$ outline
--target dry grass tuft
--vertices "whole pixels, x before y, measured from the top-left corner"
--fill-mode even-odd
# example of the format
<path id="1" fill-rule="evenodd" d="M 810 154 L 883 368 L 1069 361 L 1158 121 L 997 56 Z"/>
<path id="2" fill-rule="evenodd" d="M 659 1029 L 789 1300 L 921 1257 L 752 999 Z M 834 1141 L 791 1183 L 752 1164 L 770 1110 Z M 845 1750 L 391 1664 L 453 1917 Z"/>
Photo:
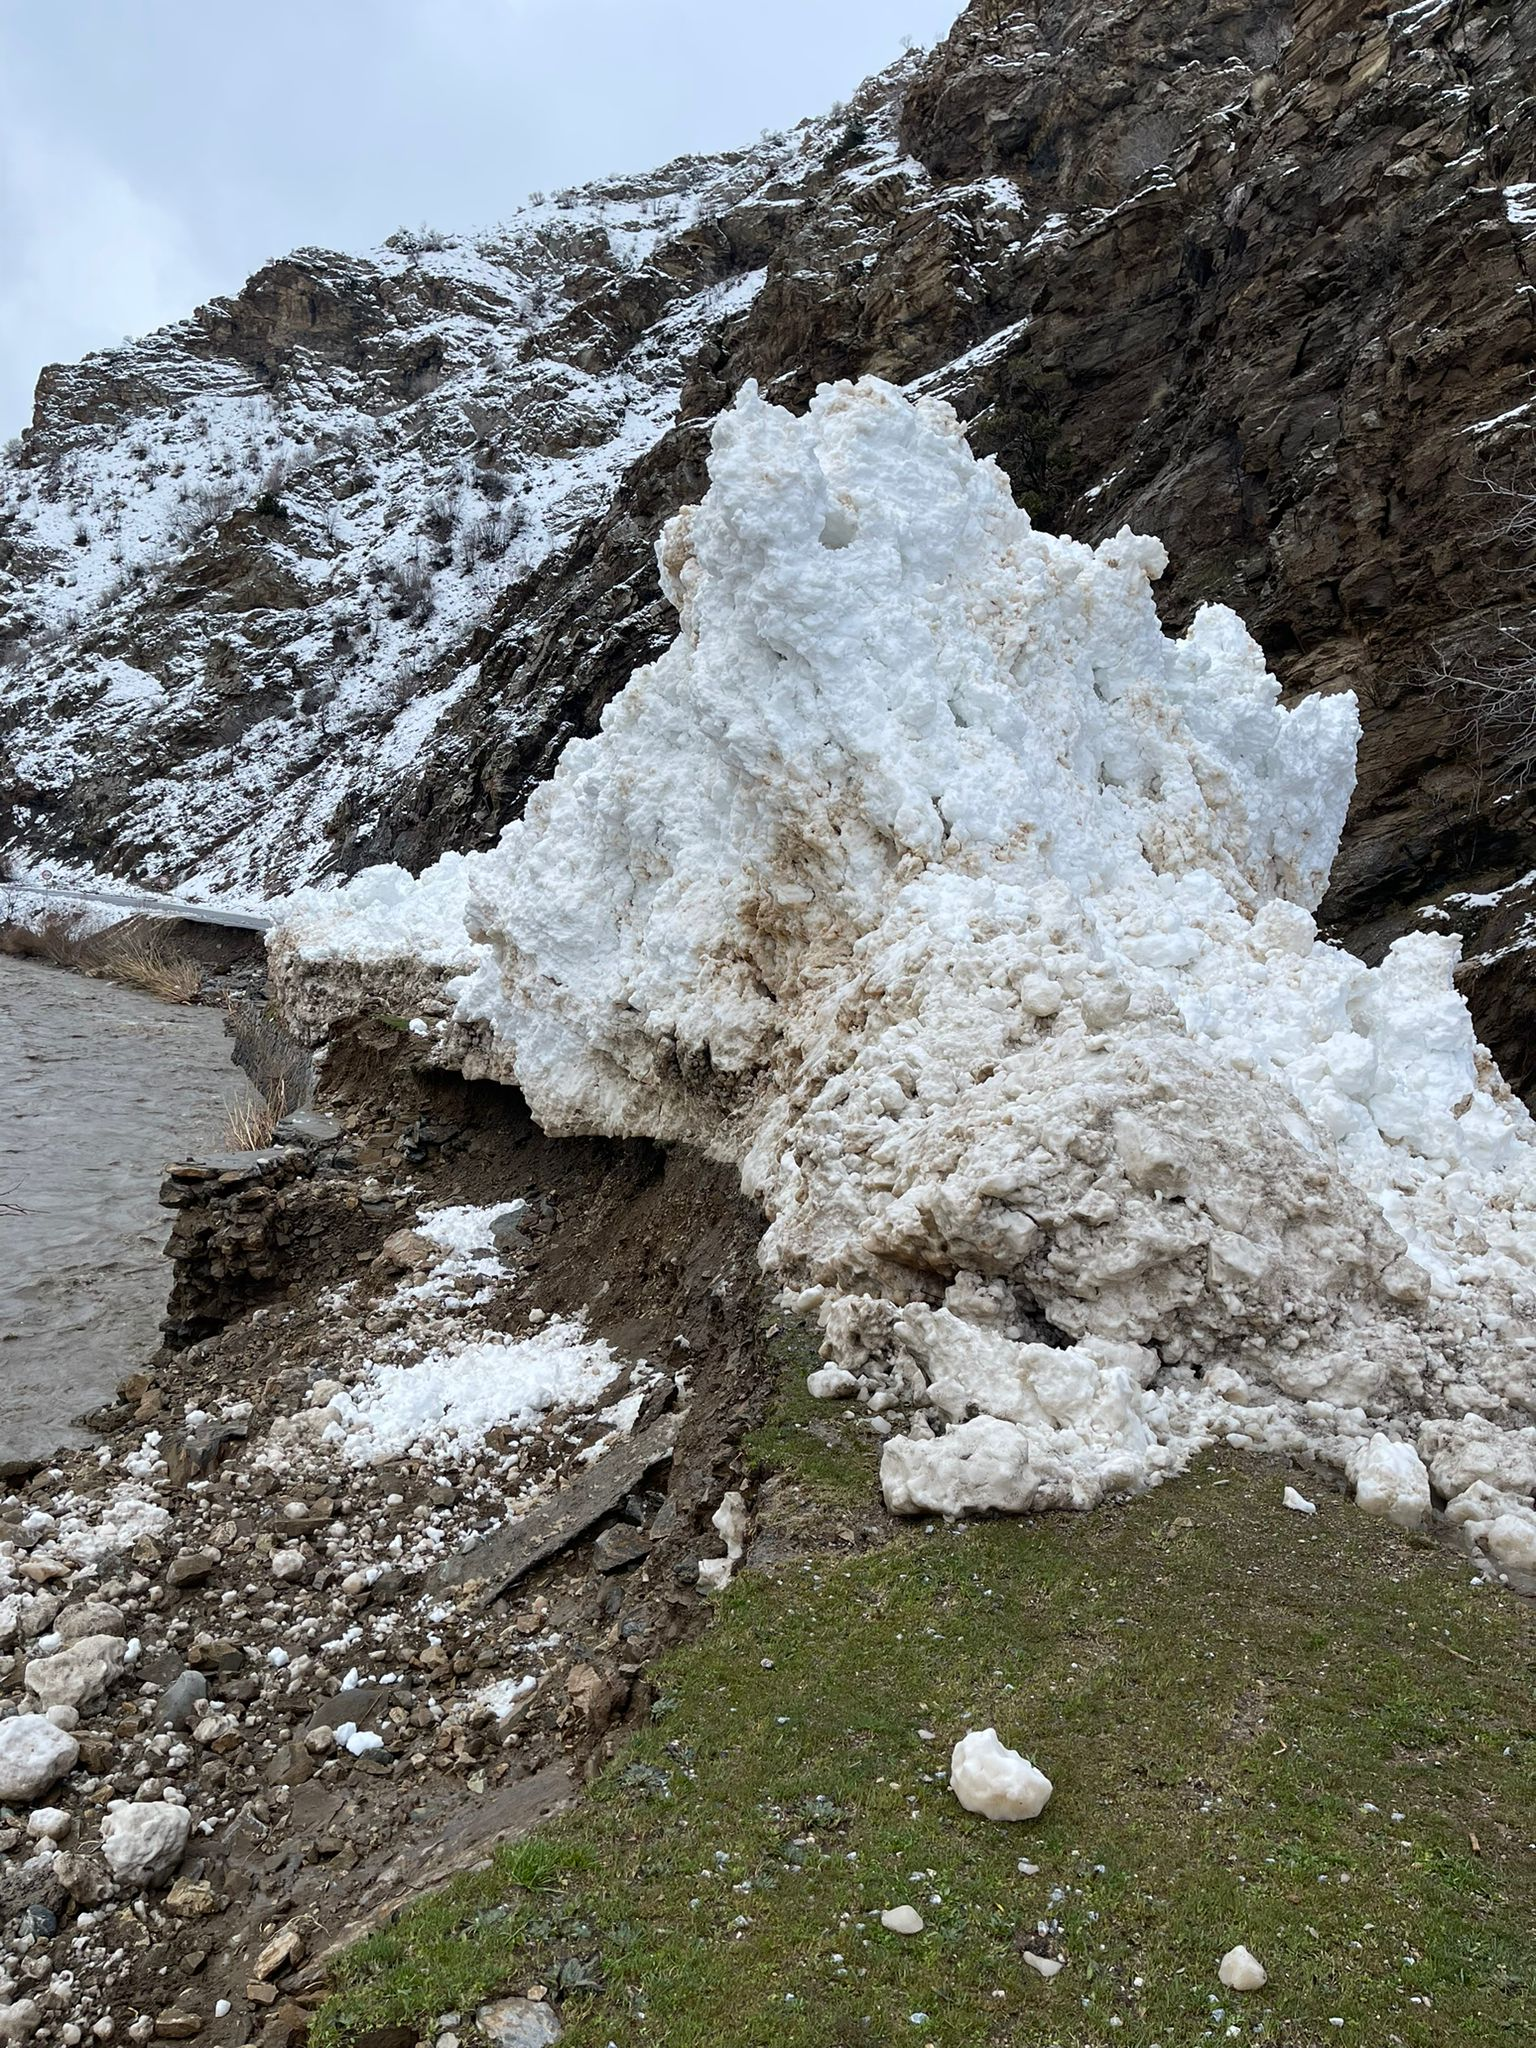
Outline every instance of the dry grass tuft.
<path id="1" fill-rule="evenodd" d="M 260 1151 L 270 1145 L 277 1123 L 281 1120 L 278 1112 L 271 1103 L 258 1097 L 250 1096 L 229 1101 L 227 1108 L 225 1140 L 230 1149 L 238 1151 Z"/>
<path id="2" fill-rule="evenodd" d="M 194 1002 L 201 989 L 202 973 L 197 963 L 177 951 L 154 927 L 139 927 L 116 937 L 110 932 L 102 939 L 92 971 L 126 986 L 137 988 L 162 1000 L 182 1004 Z"/>
<path id="3" fill-rule="evenodd" d="M 276 1128 L 283 1118 L 309 1105 L 313 1095 L 313 1066 L 307 1049 L 289 1033 L 271 1010 L 249 1002 L 231 1001 L 226 1014 L 226 1029 L 234 1040 L 232 1060 L 249 1078 L 258 1094 L 229 1104 L 225 1138 L 233 1150 L 260 1150 L 271 1144 Z"/>
<path id="4" fill-rule="evenodd" d="M 270 1009 L 249 1002 L 231 1001 L 226 1014 L 226 1028 L 234 1040 L 232 1057 L 273 1110 L 276 1121 L 309 1105 L 313 1095 L 313 1069 L 309 1051 L 287 1031 Z"/>
<path id="5" fill-rule="evenodd" d="M 94 942 L 85 930 L 83 912 L 56 911 L 47 913 L 32 926 L 11 918 L 0 924 L 0 952 L 9 957 L 40 960 L 57 966 L 89 970 L 89 956 Z"/>
<path id="6" fill-rule="evenodd" d="M 135 988 L 168 1002 L 186 1004 L 197 999 L 203 974 L 195 962 L 178 951 L 156 926 L 136 917 L 102 932 L 90 930 L 83 911 L 50 911 L 31 924 L 12 919 L 0 922 L 0 954 L 44 962 Z"/>

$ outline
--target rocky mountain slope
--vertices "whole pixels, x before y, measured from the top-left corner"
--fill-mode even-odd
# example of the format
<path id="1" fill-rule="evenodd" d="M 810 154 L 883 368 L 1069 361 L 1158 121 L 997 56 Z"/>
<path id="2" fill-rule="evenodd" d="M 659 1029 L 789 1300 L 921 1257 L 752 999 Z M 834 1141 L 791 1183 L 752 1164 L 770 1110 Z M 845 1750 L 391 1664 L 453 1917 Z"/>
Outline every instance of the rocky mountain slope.
<path id="1" fill-rule="evenodd" d="M 1535 570 L 1518 514 L 1536 408 L 1529 372 L 1536 329 L 1536 20 L 1514 3 L 1225 0 L 1019 7 L 975 0 L 945 43 L 869 84 L 850 108 L 744 153 L 557 196 L 484 237 L 401 236 L 366 261 L 304 250 L 159 336 L 43 375 L 34 425 L 5 463 L 0 557 L 7 651 L 1 837 L 30 857 L 166 884 L 249 893 L 489 841 L 628 675 L 671 637 L 651 549 L 663 517 L 700 492 L 707 428 L 746 377 L 797 409 L 822 380 L 867 372 L 950 399 L 1046 524 L 1091 541 L 1125 524 L 1162 536 L 1172 560 L 1159 601 L 1173 626 L 1210 598 L 1242 612 L 1291 696 L 1352 687 L 1365 715 L 1360 780 L 1327 911 L 1337 932 L 1372 959 L 1403 929 L 1462 929 L 1471 957 L 1462 975 L 1481 1031 L 1517 1085 L 1531 1082 L 1527 789 L 1519 702 L 1481 686 L 1519 668 Z"/>

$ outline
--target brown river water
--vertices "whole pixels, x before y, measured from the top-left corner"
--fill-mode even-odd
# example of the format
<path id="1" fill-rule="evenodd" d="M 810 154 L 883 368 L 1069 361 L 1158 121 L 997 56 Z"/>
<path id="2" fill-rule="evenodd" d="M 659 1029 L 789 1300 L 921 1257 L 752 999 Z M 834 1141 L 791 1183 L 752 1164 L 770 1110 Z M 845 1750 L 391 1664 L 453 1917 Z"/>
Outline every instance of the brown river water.
<path id="1" fill-rule="evenodd" d="M 171 1277 L 162 1254 L 170 1219 L 157 1200 L 163 1166 L 174 1158 L 220 1146 L 228 1106 L 247 1092 L 216 1010 L 168 1005 L 144 994 L 34 962 L 0 956 L 0 1464 L 87 1439 L 71 1423 L 112 1396 L 118 1380 L 141 1365 L 156 1345 Z"/>

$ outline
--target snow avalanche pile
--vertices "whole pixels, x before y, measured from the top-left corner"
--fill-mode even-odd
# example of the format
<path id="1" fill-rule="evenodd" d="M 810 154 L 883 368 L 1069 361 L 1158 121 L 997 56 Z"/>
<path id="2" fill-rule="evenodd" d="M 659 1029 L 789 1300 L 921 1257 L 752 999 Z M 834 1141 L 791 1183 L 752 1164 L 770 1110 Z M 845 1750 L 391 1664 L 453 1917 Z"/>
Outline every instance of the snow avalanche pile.
<path id="1" fill-rule="evenodd" d="M 1357 720 L 1348 696 L 1282 709 L 1258 648 L 1229 610 L 1207 607 L 1179 640 L 1163 634 L 1149 590 L 1164 551 L 1124 531 L 1094 549 L 1035 531 L 993 463 L 974 461 L 950 409 L 870 380 L 824 389 L 803 419 L 745 392 L 715 430 L 709 495 L 667 527 L 660 560 L 682 629 L 559 765 L 494 851 L 447 861 L 417 884 L 393 870 L 296 900 L 273 955 L 291 1010 L 324 1021 L 382 961 L 417 992 L 425 963 L 442 963 L 434 1054 L 517 1083 L 547 1130 L 686 1139 L 736 1161 L 769 1220 L 764 1259 L 822 1326 L 829 1365 L 816 1384 L 907 1419 L 882 1452 L 887 1500 L 907 1512 L 1076 1505 L 1153 1483 L 1214 1437 L 1287 1449 L 1364 1474 L 1371 1504 L 1410 1520 L 1434 1493 L 1507 1570 L 1536 1570 L 1536 1400 L 1530 1315 L 1536 1271 L 1536 1156 L 1530 1120 L 1478 1045 L 1452 981 L 1453 942 L 1413 936 L 1374 969 L 1319 941 L 1313 923 L 1352 791 Z"/>

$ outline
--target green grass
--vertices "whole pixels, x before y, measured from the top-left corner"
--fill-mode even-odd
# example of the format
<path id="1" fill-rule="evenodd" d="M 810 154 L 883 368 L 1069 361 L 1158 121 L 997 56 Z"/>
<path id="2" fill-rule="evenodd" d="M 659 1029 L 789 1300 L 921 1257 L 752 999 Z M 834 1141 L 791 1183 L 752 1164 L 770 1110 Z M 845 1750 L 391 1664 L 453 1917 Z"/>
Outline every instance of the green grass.
<path id="1" fill-rule="evenodd" d="M 899 1530 L 873 1549 L 857 1547 L 874 1502 L 871 1452 L 795 1389 L 804 1361 L 781 1345 L 790 1391 L 752 1449 L 773 1488 L 771 1566 L 738 1579 L 710 1632 L 659 1668 L 660 1711 L 570 1818 L 418 1908 L 349 1954 L 318 2025 L 322 2044 L 383 2024 L 431 2022 L 501 1990 L 562 1986 L 569 2048 L 825 2048 L 847 2043 L 1163 2048 L 1210 2042 L 1492 2048 L 1536 2031 L 1536 1712 L 1531 1703 L 1532 1610 L 1472 1583 L 1465 1564 L 1322 1493 L 1314 1520 L 1280 1510 L 1281 1473 L 1224 1456 L 1140 1501 L 1087 1516 Z M 991 1724 L 1050 1773 L 1057 1792 L 1037 1823 L 993 1825 L 962 1812 L 944 1784 L 949 1745 L 968 1723 Z M 1237 1940 L 1264 1960 L 1271 1982 L 1258 1994 L 1223 1994 L 1216 1961 Z M 905 1901 L 928 1923 L 916 1939 L 886 1934 L 871 1915 Z M 1050 1983 L 1021 1962 L 1026 1944 L 1066 1957 Z"/>

